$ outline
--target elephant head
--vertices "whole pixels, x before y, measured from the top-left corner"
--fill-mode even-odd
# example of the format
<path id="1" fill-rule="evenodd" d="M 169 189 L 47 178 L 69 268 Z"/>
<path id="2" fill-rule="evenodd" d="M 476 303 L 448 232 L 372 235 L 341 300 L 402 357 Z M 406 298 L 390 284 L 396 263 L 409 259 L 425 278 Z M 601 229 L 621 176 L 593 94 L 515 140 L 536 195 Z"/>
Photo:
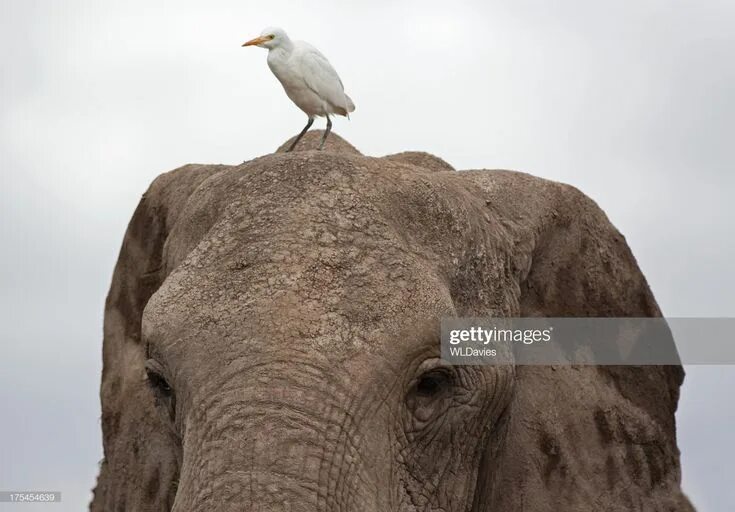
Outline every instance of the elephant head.
<path id="1" fill-rule="evenodd" d="M 441 160 L 425 153 L 404 153 L 381 158 L 366 157 L 334 135 L 323 152 L 313 151 L 320 134 L 310 133 L 296 152 L 280 151 L 236 166 L 189 165 L 158 177 L 143 196 L 126 233 L 106 304 L 102 387 L 104 457 L 92 505 L 92 511 L 285 511 L 300 512 L 692 510 L 681 490 L 674 418 L 683 373 L 680 367 L 447 366 L 439 357 L 439 318 L 450 316 L 660 316 L 659 309 L 626 243 L 597 206 L 573 187 L 510 171 L 457 171 Z"/>

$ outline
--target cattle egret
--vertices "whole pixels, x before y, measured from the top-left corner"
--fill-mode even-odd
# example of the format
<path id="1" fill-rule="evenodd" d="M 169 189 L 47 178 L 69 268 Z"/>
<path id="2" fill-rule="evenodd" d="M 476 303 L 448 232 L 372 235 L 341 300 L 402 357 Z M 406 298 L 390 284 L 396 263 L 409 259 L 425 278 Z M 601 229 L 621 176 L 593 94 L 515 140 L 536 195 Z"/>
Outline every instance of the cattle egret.
<path id="1" fill-rule="evenodd" d="M 355 108 L 354 104 L 344 91 L 343 85 L 338 75 L 324 55 L 308 43 L 301 41 L 292 41 L 281 28 L 268 28 L 258 37 L 246 42 L 242 46 L 256 46 L 269 49 L 267 63 L 273 73 L 281 83 L 287 95 L 308 117 L 308 122 L 287 151 L 291 151 L 313 123 L 315 115 L 327 117 L 327 126 L 319 148 L 321 150 L 331 130 L 330 114 L 337 114 L 348 117 Z"/>

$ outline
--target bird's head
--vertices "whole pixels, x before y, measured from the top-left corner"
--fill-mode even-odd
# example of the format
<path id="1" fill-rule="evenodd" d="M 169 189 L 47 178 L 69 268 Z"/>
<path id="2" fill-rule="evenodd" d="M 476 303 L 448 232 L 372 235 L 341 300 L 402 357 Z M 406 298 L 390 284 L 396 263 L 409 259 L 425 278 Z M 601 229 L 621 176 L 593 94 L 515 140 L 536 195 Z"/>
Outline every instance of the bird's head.
<path id="1" fill-rule="evenodd" d="M 281 45 L 289 39 L 285 31 L 279 28 L 266 28 L 261 34 L 261 35 L 244 43 L 242 46 L 256 46 L 269 49 L 275 48 Z"/>

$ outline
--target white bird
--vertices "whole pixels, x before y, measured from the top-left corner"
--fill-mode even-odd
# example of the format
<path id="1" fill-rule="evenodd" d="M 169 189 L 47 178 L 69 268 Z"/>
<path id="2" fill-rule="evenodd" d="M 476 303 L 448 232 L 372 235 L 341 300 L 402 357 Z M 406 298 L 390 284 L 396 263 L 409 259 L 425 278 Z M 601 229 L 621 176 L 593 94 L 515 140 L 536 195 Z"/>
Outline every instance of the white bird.
<path id="1" fill-rule="evenodd" d="M 269 50 L 267 62 L 272 72 L 281 83 L 287 95 L 308 117 L 308 122 L 287 151 L 291 151 L 313 123 L 315 115 L 327 117 L 327 126 L 318 149 L 322 149 L 332 126 L 329 114 L 338 114 L 349 118 L 349 113 L 355 110 L 355 105 L 345 92 L 342 82 L 334 69 L 324 55 L 308 43 L 301 41 L 292 41 L 282 28 L 266 28 L 260 36 L 246 42 L 242 46 L 258 46 Z"/>

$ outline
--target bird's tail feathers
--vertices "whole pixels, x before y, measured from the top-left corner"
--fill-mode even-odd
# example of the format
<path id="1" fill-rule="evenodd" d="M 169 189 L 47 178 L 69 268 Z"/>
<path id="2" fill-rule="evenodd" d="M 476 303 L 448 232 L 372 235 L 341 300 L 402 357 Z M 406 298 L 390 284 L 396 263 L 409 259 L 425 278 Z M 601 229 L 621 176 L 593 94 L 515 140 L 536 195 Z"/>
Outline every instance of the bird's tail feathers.
<path id="1" fill-rule="evenodd" d="M 346 105 L 346 109 L 348 113 L 354 111 L 355 109 L 355 105 L 351 99 L 346 93 L 345 95 Z"/>
<path id="2" fill-rule="evenodd" d="M 349 113 L 355 110 L 355 106 L 351 99 L 345 94 L 344 96 L 345 100 L 343 106 L 332 106 L 336 114 L 350 118 Z"/>

